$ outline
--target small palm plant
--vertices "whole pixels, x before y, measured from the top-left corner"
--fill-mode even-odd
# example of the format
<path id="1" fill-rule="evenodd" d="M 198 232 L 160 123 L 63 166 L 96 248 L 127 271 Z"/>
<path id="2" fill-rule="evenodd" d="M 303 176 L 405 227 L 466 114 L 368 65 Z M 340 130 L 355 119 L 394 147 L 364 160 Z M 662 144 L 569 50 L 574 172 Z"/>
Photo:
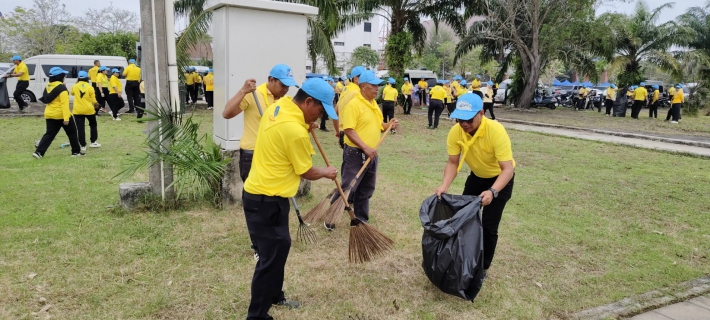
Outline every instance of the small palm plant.
<path id="1" fill-rule="evenodd" d="M 130 159 L 125 169 L 115 176 L 123 180 L 132 177 L 135 173 L 156 165 L 172 166 L 175 180 L 168 187 L 175 189 L 176 199 L 185 199 L 196 200 L 207 199 L 217 206 L 221 205 L 221 181 L 226 169 L 226 165 L 230 160 L 223 157 L 220 146 L 216 145 L 208 135 L 199 133 L 200 123 L 193 120 L 193 113 L 185 117 L 180 112 L 174 112 L 170 105 L 166 103 L 154 103 L 145 110 L 147 116 L 137 120 L 141 122 L 154 121 L 158 124 L 151 129 L 146 140 L 147 150 L 142 155 Z"/>

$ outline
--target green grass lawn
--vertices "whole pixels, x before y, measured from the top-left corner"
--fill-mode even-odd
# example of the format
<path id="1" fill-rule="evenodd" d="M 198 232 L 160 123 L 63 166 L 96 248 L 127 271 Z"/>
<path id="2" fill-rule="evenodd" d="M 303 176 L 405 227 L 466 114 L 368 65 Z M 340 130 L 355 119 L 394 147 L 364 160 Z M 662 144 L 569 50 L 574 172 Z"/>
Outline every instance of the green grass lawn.
<path id="1" fill-rule="evenodd" d="M 683 115 L 682 121 L 678 124 L 673 124 L 664 121 L 668 109 L 658 109 L 658 119 L 648 119 L 648 109 L 642 109 L 638 120 L 630 118 L 630 110 L 627 110 L 627 117 L 606 117 L 604 107 L 601 113 L 595 111 L 576 111 L 572 109 L 562 107 L 552 110 L 545 108 L 523 110 L 506 107 L 495 109 L 496 116 L 505 119 L 513 119 L 587 128 L 622 131 L 627 132 L 648 133 L 656 135 L 681 136 L 692 136 L 703 137 L 710 141 L 710 116 L 704 116 L 704 110 L 700 110 L 697 117 Z"/>
<path id="2" fill-rule="evenodd" d="M 310 247 L 294 242 L 287 266 L 285 289 L 288 296 L 304 303 L 299 310 L 275 309 L 270 313 L 278 319 L 421 319 L 526 319 L 565 318 L 571 313 L 698 277 L 710 273 L 710 196 L 710 161 L 608 144 L 510 131 L 517 166 L 514 193 L 501 222 L 499 247 L 484 287 L 474 304 L 443 294 L 429 283 L 421 268 L 421 227 L 418 217 L 419 205 L 439 185 L 446 158 L 445 139 L 450 122 L 444 121 L 438 131 L 426 130 L 424 117 L 410 116 L 402 119 L 403 131 L 387 138 L 382 148 L 377 190 L 372 200 L 372 224 L 397 242 L 394 251 L 365 265 L 348 265 L 346 220 L 331 234 L 318 227 L 319 244 Z M 241 208 L 217 209 L 198 203 L 189 203 L 181 210 L 166 213 L 130 212 L 109 208 L 118 202 L 118 182 L 112 179 L 128 157 L 143 153 L 144 126 L 126 115 L 121 123 L 100 117 L 100 149 L 89 149 L 85 158 L 70 158 L 68 149 L 58 149 L 67 138 L 61 134 L 41 161 L 31 157 L 34 142 L 45 130 L 41 118 L 2 118 L 0 202 L 0 319 L 29 319 L 44 306 L 40 298 L 52 305 L 44 314 L 57 319 L 242 319 L 246 316 L 253 263 Z M 316 181 L 310 197 L 298 199 L 304 214 L 332 188 L 332 181 Z M 339 166 L 340 156 L 334 136 L 320 135 L 331 160 Z M 460 194 L 466 176 L 462 171 L 449 191 Z M 211 131 L 211 113 L 199 112 L 207 131 Z M 295 238 L 296 222 L 293 216 L 292 229 Z"/>

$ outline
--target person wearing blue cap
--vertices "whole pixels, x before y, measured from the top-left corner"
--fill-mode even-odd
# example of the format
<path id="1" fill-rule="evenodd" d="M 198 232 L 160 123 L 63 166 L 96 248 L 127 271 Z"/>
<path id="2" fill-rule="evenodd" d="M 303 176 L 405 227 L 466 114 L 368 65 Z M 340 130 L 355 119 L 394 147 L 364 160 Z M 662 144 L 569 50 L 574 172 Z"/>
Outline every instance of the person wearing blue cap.
<path id="1" fill-rule="evenodd" d="M 649 118 L 657 119 L 658 111 L 657 113 L 658 108 L 660 95 L 659 86 L 657 85 L 653 85 L 652 87 L 653 91 L 651 95 L 651 100 L 649 106 Z"/>
<path id="2" fill-rule="evenodd" d="M 472 80 L 471 84 L 469 89 L 472 91 L 480 91 L 481 85 L 482 85 L 481 80 L 481 76 L 482 75 L 478 74 L 475 79 Z"/>
<path id="3" fill-rule="evenodd" d="M 69 94 L 64 82 L 65 77 L 68 72 L 59 67 L 52 67 L 49 71 L 49 81 L 39 101 L 45 104 L 44 116 L 46 124 L 46 132 L 38 143 L 33 156 L 38 159 L 43 158 L 49 147 L 60 130 L 63 129 L 68 137 L 71 147 L 71 156 L 81 156 L 85 155 L 81 150 L 80 144 L 78 140 L 76 124 L 69 107 Z"/>
<path id="4" fill-rule="evenodd" d="M 122 121 L 119 117 L 119 110 L 125 106 L 125 102 L 122 97 L 123 87 L 122 83 L 120 81 L 119 76 L 121 73 L 119 69 L 113 68 L 111 71 L 111 76 L 109 82 L 109 93 L 107 101 L 112 112 L 113 120 L 116 121 Z"/>
<path id="5" fill-rule="evenodd" d="M 609 88 L 605 91 L 605 98 L 606 116 L 610 116 L 614 101 L 616 100 L 616 85 L 612 84 L 611 84 Z"/>
<path id="6" fill-rule="evenodd" d="M 213 110 L 214 104 L 213 98 L 214 96 L 214 79 L 213 70 L 211 67 L 203 79 L 205 94 L 205 99 L 207 103 L 207 110 Z"/>
<path id="7" fill-rule="evenodd" d="M 140 92 L 141 69 L 136 64 L 136 59 L 130 59 L 129 64 L 123 71 L 123 76 L 126 80 L 125 88 L 125 92 L 127 97 L 129 108 L 128 113 L 135 113 L 136 107 L 140 106 L 141 101 Z"/>
<path id="8" fill-rule="evenodd" d="M 587 90 L 585 85 L 581 85 L 579 89 L 578 90 L 578 98 L 577 105 L 574 110 L 581 110 L 585 109 L 587 101 L 587 95 L 589 94 L 589 90 Z"/>
<path id="9" fill-rule="evenodd" d="M 396 82 L 395 79 L 390 77 L 388 80 L 388 84 L 383 88 L 382 95 L 383 102 L 382 105 L 382 111 L 384 118 L 383 122 L 389 122 L 389 120 L 394 119 L 394 113 L 396 101 L 399 95 L 398 91 L 395 87 Z M 394 133 L 396 132 L 393 128 L 390 133 Z"/>
<path id="10" fill-rule="evenodd" d="M 463 195 L 480 196 L 483 209 L 482 221 L 483 237 L 483 265 L 485 277 L 493 259 L 498 239 L 498 228 L 505 206 L 512 195 L 516 163 L 514 159 L 510 139 L 504 127 L 498 122 L 487 119 L 483 114 L 481 97 L 470 93 L 459 97 L 455 111 L 450 115 L 459 122 L 451 128 L 448 135 L 446 144 L 449 157 L 445 167 L 443 180 L 440 186 L 435 189 L 434 193 L 439 197 L 446 192 L 462 167 L 463 163 L 467 164 L 471 171 L 465 183 Z"/>
<path id="11" fill-rule="evenodd" d="M 676 124 L 681 120 L 681 113 L 682 103 L 684 103 L 684 93 L 682 84 L 680 83 L 676 85 L 673 97 L 671 101 L 671 108 L 670 112 L 672 116 L 672 120 L 671 123 Z"/>
<path id="12" fill-rule="evenodd" d="M 222 116 L 226 119 L 231 119 L 244 112 L 244 128 L 240 143 L 239 167 L 240 171 L 240 177 L 243 182 L 247 180 L 251 170 L 253 157 L 258 133 L 262 117 L 262 115 L 269 106 L 286 95 L 290 87 L 296 85 L 291 68 L 284 64 L 277 64 L 270 71 L 266 82 L 257 87 L 255 79 L 247 79 L 242 87 L 226 104 Z M 254 260 L 259 260 L 258 248 L 252 238 L 252 247 L 254 250 Z"/>
<path id="13" fill-rule="evenodd" d="M 365 66 L 355 66 L 351 71 L 350 76 L 349 74 L 350 81 L 345 87 L 343 93 L 340 97 L 338 102 L 336 106 L 336 111 L 339 115 L 340 112 L 356 95 L 360 93 L 359 79 L 362 73 L 366 71 Z M 344 146 L 344 138 L 342 125 L 339 120 L 333 120 L 333 124 L 336 131 L 335 136 L 339 138 L 339 143 L 342 149 Z"/>
<path id="14" fill-rule="evenodd" d="M 403 115 L 404 114 L 406 115 L 411 114 L 412 102 L 413 85 L 410 82 L 408 77 L 404 77 L 404 83 L 401 88 L 401 91 L 404 97 Z"/>
<path id="15" fill-rule="evenodd" d="M 98 73 L 101 66 L 100 60 L 94 60 L 93 67 L 88 70 L 88 72 L 89 80 L 94 90 L 95 95 L 97 102 L 100 100 L 98 100 L 100 96 L 100 92 L 98 88 L 96 78 Z M 98 115 L 99 109 L 98 107 L 94 115 Z"/>
<path id="16" fill-rule="evenodd" d="M 190 103 L 190 99 L 192 94 L 192 92 L 194 85 L 194 80 L 191 71 L 191 67 L 186 67 L 184 72 L 185 82 L 185 103 L 188 104 Z"/>
<path id="17" fill-rule="evenodd" d="M 426 102 L 427 96 L 428 83 L 425 78 L 421 78 L 419 82 L 417 83 L 418 87 L 417 94 L 418 92 L 419 104 L 421 108 L 428 106 L 427 101 Z"/>
<path id="18" fill-rule="evenodd" d="M 648 100 L 648 93 L 645 87 L 643 81 L 639 87 L 635 88 L 633 96 L 634 98 L 634 104 L 632 105 L 632 109 L 631 118 L 639 120 L 638 119 L 639 114 L 643 107 L 647 106 Z"/>
<path id="19" fill-rule="evenodd" d="M 494 110 L 493 109 L 494 105 L 493 98 L 494 100 L 493 82 L 489 81 L 488 80 L 487 87 L 483 89 L 483 111 L 485 116 L 486 111 L 489 111 L 491 116 L 491 120 L 495 120 Z"/>
<path id="20" fill-rule="evenodd" d="M 430 101 L 429 99 L 428 118 L 428 129 L 437 129 L 441 113 L 443 112 L 444 106 L 444 102 L 446 98 L 446 90 L 443 88 L 441 80 L 437 80 L 436 85 L 430 90 L 429 94 Z"/>
<path id="21" fill-rule="evenodd" d="M 105 66 L 101 66 L 98 70 L 96 77 L 96 83 L 98 91 L 96 97 L 99 107 L 103 113 L 107 113 L 106 104 L 108 104 L 110 109 L 111 104 L 108 99 L 109 97 L 109 92 L 110 82 L 108 77 L 108 73 L 109 69 Z M 97 113 L 98 116 L 98 110 Z"/>
<path id="22" fill-rule="evenodd" d="M 324 114 L 320 119 L 320 124 L 319 129 L 324 132 L 329 132 L 331 131 L 327 129 L 327 121 L 329 118 L 327 114 Z M 332 78 L 328 76 L 324 76 L 323 79 L 324 80 L 329 84 L 334 92 L 335 95 L 337 90 Z"/>
<path id="23" fill-rule="evenodd" d="M 15 101 L 18 105 L 20 112 L 24 112 L 25 109 L 29 109 L 29 104 L 22 99 L 22 94 L 26 91 L 29 86 L 29 73 L 28 68 L 19 55 L 12 56 L 12 61 L 15 66 L 13 72 L 4 76 L 7 78 L 14 77 L 18 78 L 15 90 L 13 93 L 13 97 Z"/>
<path id="24" fill-rule="evenodd" d="M 361 174 L 360 180 L 356 182 L 351 192 L 348 202 L 353 204 L 354 214 L 363 221 L 369 222 L 369 201 L 375 190 L 377 170 L 379 161 L 376 148 L 382 133 L 386 130 L 396 130 L 398 122 L 394 119 L 388 123 L 384 123 L 384 117 L 375 100 L 378 94 L 379 87 L 384 81 L 376 77 L 374 71 L 366 70 L 361 73 L 358 80 L 360 91 L 339 113 L 344 133 L 343 161 L 341 168 L 342 185 L 349 185 L 363 165 L 367 157 L 372 159 L 370 163 Z M 323 223 L 326 229 L 331 230 L 336 226 Z M 330 201 L 335 202 L 340 196 L 336 193 Z"/>
<path id="25" fill-rule="evenodd" d="M 449 80 L 443 80 L 443 87 L 446 93 L 446 96 L 444 102 L 444 106 L 446 109 L 448 114 L 450 115 L 453 111 L 455 108 L 455 101 L 454 103 L 455 92 L 451 86 Z"/>
<path id="26" fill-rule="evenodd" d="M 312 78 L 305 81 L 293 99 L 284 95 L 264 110 L 264 116 L 258 129 L 253 157 L 253 168 L 244 184 L 242 202 L 247 225 L 251 237 L 257 246 L 260 259 L 254 270 L 251 286 L 251 296 L 247 319 L 273 319 L 268 313 L 272 305 L 296 308 L 300 306 L 299 302 L 287 299 L 283 291 L 286 264 L 291 244 L 291 238 L 289 230 L 289 198 L 296 196 L 301 178 L 312 181 L 324 178 L 334 180 L 337 176 L 337 169 L 331 166 L 323 168 L 314 166 L 312 160 L 313 149 L 308 131 L 310 125 L 325 114 L 334 119 L 338 119 L 332 104 L 335 95 L 332 87 L 321 78 Z M 294 83 L 283 79 L 285 85 Z"/>
<path id="27" fill-rule="evenodd" d="M 88 121 L 90 129 L 90 143 L 89 147 L 96 148 L 102 146 L 97 142 L 98 136 L 98 131 L 96 117 L 95 113 L 98 106 L 94 89 L 89 83 L 89 74 L 83 70 L 78 72 L 78 76 L 77 83 L 72 86 L 70 93 L 74 98 L 72 114 L 73 113 L 77 128 L 78 140 L 80 145 L 81 151 L 86 151 L 87 145 L 85 131 L 85 123 Z"/>
<path id="28" fill-rule="evenodd" d="M 667 114 L 665 121 L 670 121 L 671 118 L 673 114 L 672 100 L 673 102 L 674 98 L 674 97 L 676 89 L 674 85 L 672 84 L 670 84 L 668 90 L 667 89 L 668 97 L 668 101 L 671 102 L 671 106 L 668 111 Z"/>

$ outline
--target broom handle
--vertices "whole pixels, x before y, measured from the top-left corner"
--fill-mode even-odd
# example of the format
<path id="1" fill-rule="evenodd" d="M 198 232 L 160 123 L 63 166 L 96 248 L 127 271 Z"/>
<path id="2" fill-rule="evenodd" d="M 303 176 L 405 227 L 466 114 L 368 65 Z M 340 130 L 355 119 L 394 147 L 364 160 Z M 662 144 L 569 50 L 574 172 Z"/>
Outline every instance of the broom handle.
<path id="1" fill-rule="evenodd" d="M 318 139 L 314 130 L 311 130 L 311 133 L 318 148 L 326 164 L 326 166 L 330 166 L 330 163 L 323 148 Z M 340 183 L 338 182 L 337 177 L 333 180 L 341 197 L 347 206 L 349 206 L 348 203 L 347 198 L 344 193 Z M 351 220 L 356 218 L 353 213 L 352 210 L 345 210 L 349 213 Z"/>
<path id="2" fill-rule="evenodd" d="M 372 157 L 368 157 L 368 158 L 361 168 L 358 172 L 353 180 L 354 181 L 358 180 L 361 175 L 364 171 L 372 159 Z M 389 130 L 385 130 L 385 131 L 381 138 L 375 147 L 375 150 L 378 150 L 380 146 L 389 132 L 391 131 Z M 393 121 L 391 121 L 387 124 L 390 124 L 390 127 Z"/>

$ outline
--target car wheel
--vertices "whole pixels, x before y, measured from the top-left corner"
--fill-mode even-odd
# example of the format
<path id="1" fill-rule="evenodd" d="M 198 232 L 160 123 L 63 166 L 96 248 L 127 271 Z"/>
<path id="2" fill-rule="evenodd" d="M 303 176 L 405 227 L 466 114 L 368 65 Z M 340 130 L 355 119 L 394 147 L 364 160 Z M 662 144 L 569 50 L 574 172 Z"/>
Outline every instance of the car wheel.
<path id="1" fill-rule="evenodd" d="M 23 101 L 27 103 L 34 102 L 36 102 L 36 99 L 32 92 L 28 91 L 24 91 L 21 95 Z"/>

